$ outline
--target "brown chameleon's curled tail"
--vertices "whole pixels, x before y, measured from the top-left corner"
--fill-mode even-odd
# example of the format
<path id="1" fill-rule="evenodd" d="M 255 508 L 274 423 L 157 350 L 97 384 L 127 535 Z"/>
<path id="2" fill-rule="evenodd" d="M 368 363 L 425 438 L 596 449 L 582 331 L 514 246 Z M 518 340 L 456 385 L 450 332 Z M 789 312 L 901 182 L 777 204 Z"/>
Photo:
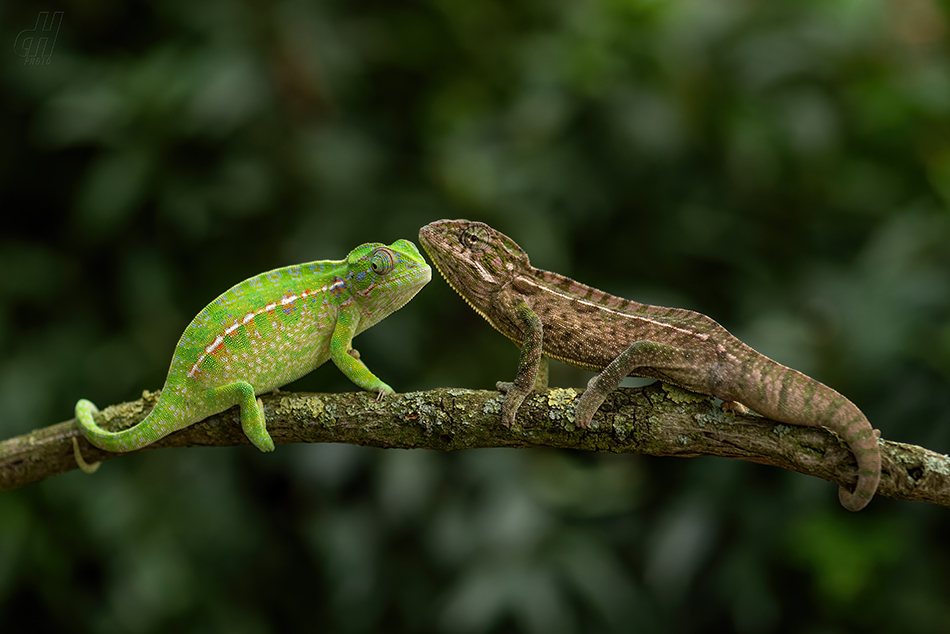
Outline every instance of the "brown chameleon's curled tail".
<path id="1" fill-rule="evenodd" d="M 881 433 L 872 427 L 867 419 L 853 403 L 847 400 L 847 405 L 840 410 L 835 418 L 842 418 L 846 413 L 851 415 L 851 420 L 843 425 L 826 425 L 839 433 L 847 443 L 855 455 L 858 467 L 858 480 L 853 492 L 849 492 L 844 486 L 839 488 L 839 500 L 843 507 L 850 511 L 860 511 L 868 504 L 878 488 L 881 472 L 881 454 L 878 440 Z"/>
<path id="2" fill-rule="evenodd" d="M 742 369 L 740 375 L 746 378 L 747 384 L 735 394 L 729 394 L 729 400 L 737 400 L 764 416 L 780 422 L 805 426 L 823 426 L 835 432 L 846 442 L 856 458 L 858 470 L 857 484 L 852 492 L 843 487 L 839 488 L 839 500 L 844 508 L 850 511 L 859 511 L 867 505 L 877 491 L 881 473 L 882 458 L 878 440 L 879 434 L 856 405 L 835 390 L 799 372 L 784 366 L 756 353 Z"/>

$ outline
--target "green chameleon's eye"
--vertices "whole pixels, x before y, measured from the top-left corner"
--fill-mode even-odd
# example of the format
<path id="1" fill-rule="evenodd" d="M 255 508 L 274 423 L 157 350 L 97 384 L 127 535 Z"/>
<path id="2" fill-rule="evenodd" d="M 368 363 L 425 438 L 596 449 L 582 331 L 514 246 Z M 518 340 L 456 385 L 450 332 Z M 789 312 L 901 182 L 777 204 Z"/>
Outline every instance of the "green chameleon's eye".
<path id="1" fill-rule="evenodd" d="M 488 245 L 489 237 L 487 230 L 481 226 L 474 226 L 465 230 L 459 237 L 461 244 L 466 248 L 473 251 L 480 251 L 485 249 Z"/>
<path id="2" fill-rule="evenodd" d="M 385 275 L 392 271 L 394 267 L 394 260 L 392 252 L 386 248 L 381 247 L 374 250 L 370 256 L 369 260 L 373 271 L 376 275 L 381 276 Z"/>

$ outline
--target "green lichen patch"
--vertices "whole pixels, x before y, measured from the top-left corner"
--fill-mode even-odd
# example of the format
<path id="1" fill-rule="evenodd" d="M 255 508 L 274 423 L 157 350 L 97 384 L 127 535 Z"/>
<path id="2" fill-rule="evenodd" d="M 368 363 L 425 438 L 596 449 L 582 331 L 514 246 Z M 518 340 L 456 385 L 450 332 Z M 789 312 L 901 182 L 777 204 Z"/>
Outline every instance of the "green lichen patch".
<path id="1" fill-rule="evenodd" d="M 555 388 L 548 391 L 545 396 L 547 404 L 549 408 L 548 416 L 552 421 L 563 420 L 568 424 L 573 424 L 575 411 L 573 404 L 577 396 L 578 392 L 572 388 L 563 389 L 561 388 Z"/>
<path id="2" fill-rule="evenodd" d="M 496 397 L 486 400 L 482 409 L 483 413 L 495 415 L 501 413 L 502 409 L 502 405 L 504 398 L 503 396 Z"/>
<path id="3" fill-rule="evenodd" d="M 282 415 L 286 414 L 288 417 L 301 418 L 305 417 L 315 420 L 320 420 L 326 408 L 324 401 L 318 397 L 302 398 L 293 398 L 281 397 L 277 404 L 277 412 Z"/>
<path id="4" fill-rule="evenodd" d="M 725 413 L 710 400 L 705 398 L 710 407 L 694 414 L 693 418 L 700 426 L 704 427 L 707 425 L 717 425 L 734 422 L 735 418 L 733 414 Z"/>
<path id="5" fill-rule="evenodd" d="M 613 424 L 612 428 L 614 436 L 621 442 L 626 441 L 633 433 L 635 429 L 635 421 L 622 414 L 618 414 L 613 417 Z"/>
<path id="6" fill-rule="evenodd" d="M 140 400 L 108 406 L 97 414 L 94 418 L 98 418 L 100 422 L 100 426 L 107 429 L 120 430 L 129 428 L 139 423 L 145 416 L 146 408 Z M 114 420 L 117 424 L 112 424 Z"/>
<path id="7" fill-rule="evenodd" d="M 775 424 L 772 430 L 772 434 L 773 433 L 780 437 L 784 437 L 793 430 L 788 425 L 780 424 Z"/>
<path id="8" fill-rule="evenodd" d="M 929 455 L 924 456 L 923 463 L 925 469 L 941 475 L 945 477 L 950 477 L 950 460 L 945 456 L 941 456 L 942 460 Z"/>
<path id="9" fill-rule="evenodd" d="M 143 390 L 141 398 L 147 405 L 154 406 L 158 402 L 161 392 L 162 391 L 155 391 Z"/>
<path id="10" fill-rule="evenodd" d="M 569 405 L 575 400 L 578 394 L 578 391 L 572 388 L 552 388 L 547 393 L 547 402 L 550 407 L 561 407 Z"/>

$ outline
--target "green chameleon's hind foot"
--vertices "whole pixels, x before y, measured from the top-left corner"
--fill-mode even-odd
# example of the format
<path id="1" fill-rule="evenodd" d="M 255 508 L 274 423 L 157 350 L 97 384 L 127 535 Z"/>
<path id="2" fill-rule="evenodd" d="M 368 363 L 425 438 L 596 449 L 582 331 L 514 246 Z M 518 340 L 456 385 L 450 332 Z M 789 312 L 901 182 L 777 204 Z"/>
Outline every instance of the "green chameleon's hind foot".
<path id="1" fill-rule="evenodd" d="M 97 461 L 91 464 L 85 461 L 80 450 L 78 439 L 75 436 L 71 438 L 73 446 L 73 453 L 78 466 L 85 474 L 92 474 L 96 472 L 101 465 L 101 461 Z"/>
<path id="2" fill-rule="evenodd" d="M 242 428 L 250 442 L 262 452 L 269 452 L 274 451 L 275 445 L 266 428 L 262 400 L 256 396 L 253 386 L 245 381 L 237 381 L 233 383 L 215 388 L 208 392 L 208 398 L 226 407 L 235 404 L 240 406 Z"/>
<path id="3" fill-rule="evenodd" d="M 263 452 L 270 452 L 275 450 L 275 444 L 266 429 L 263 411 L 263 401 L 258 397 L 255 402 L 249 413 L 246 408 L 242 407 L 242 426 L 247 436 L 254 446 Z M 245 417 L 246 413 L 251 415 Z"/>

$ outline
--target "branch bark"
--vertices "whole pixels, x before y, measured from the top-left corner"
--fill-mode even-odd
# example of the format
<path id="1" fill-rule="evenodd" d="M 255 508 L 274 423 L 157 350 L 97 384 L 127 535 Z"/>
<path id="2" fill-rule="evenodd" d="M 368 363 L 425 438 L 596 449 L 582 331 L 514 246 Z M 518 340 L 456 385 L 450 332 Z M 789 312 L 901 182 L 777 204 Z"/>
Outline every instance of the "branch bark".
<path id="1" fill-rule="evenodd" d="M 518 423 L 509 430 L 500 425 L 501 395 L 497 392 L 450 388 L 393 395 L 380 402 L 368 393 L 275 393 L 262 396 L 268 428 L 276 444 L 303 442 L 331 442 L 391 448 L 418 448 L 445 451 L 491 447 L 534 448 L 540 447 L 681 457 L 714 456 L 740 459 L 785 468 L 852 487 L 857 477 L 853 454 L 834 433 L 819 427 L 793 427 L 752 415 L 724 414 L 712 399 L 658 383 L 641 389 L 622 388 L 609 396 L 595 417 L 591 429 L 582 432 L 572 425 L 576 389 L 552 389 L 531 395 L 520 409 Z M 78 436 L 83 455 L 88 462 L 111 459 L 124 455 L 102 451 L 85 442 L 72 420 L 0 442 L 0 490 L 14 488 L 77 468 L 71 439 Z M 950 457 L 916 446 L 882 440 L 883 472 L 878 494 L 897 499 L 915 500 L 950 507 Z M 140 451 L 189 446 L 232 446 L 249 444 L 241 429 L 237 407 L 170 435 Z M 105 408 L 98 423 L 106 429 L 123 429 L 141 421 L 157 400 L 157 393 L 145 394 L 141 400 Z"/>

